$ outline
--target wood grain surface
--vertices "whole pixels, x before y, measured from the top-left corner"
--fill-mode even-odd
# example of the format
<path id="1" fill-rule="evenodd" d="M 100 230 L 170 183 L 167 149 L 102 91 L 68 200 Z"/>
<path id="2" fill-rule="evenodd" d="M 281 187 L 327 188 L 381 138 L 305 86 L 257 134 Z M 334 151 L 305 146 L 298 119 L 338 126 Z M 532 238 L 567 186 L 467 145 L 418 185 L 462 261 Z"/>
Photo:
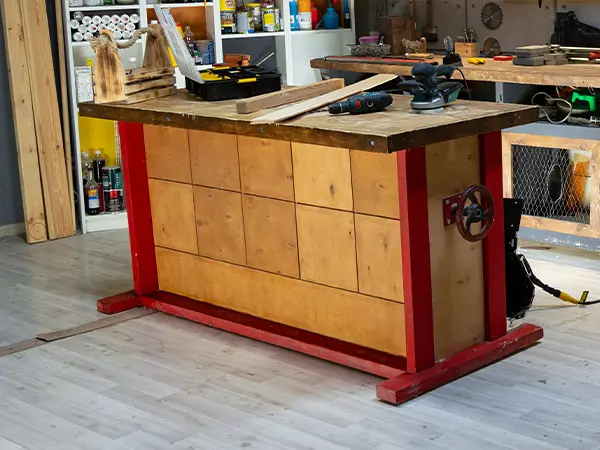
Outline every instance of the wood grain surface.
<path id="1" fill-rule="evenodd" d="M 384 155 L 352 150 L 350 154 L 354 203 L 354 211 L 361 213 L 399 219 L 398 176 L 396 156 L 392 155 Z"/>
<path id="2" fill-rule="evenodd" d="M 50 239 L 72 236 L 76 231 L 73 219 L 74 209 L 74 194 L 69 188 L 57 89 L 50 43 L 49 39 L 40 39 L 40 36 L 49 36 L 49 28 L 45 0 L 31 0 L 21 6 L 23 25 L 23 36 L 26 46 L 26 53 L 29 67 L 30 85 L 35 123 L 35 129 L 29 130 L 30 134 L 35 132 L 37 143 L 48 234 Z"/>
<path id="3" fill-rule="evenodd" d="M 192 180 L 190 161 L 190 153 L 188 139 L 188 131 L 180 129 L 160 126 L 144 126 L 144 140 L 146 151 L 148 177 L 181 182 L 191 184 Z"/>
<path id="4" fill-rule="evenodd" d="M 296 205 L 298 232 L 298 245 L 299 249 L 301 278 L 310 281 L 354 291 L 358 291 L 354 220 L 352 213 L 302 205 Z"/>
<path id="5" fill-rule="evenodd" d="M 278 124 L 251 125 L 250 121 L 260 113 L 238 114 L 235 108 L 235 101 L 205 102 L 181 90 L 177 95 L 132 105 L 104 105 L 85 103 L 79 105 L 81 115 L 91 117 L 235 134 L 343 148 L 387 153 L 454 139 L 460 137 L 499 130 L 510 127 L 538 121 L 537 107 L 522 105 L 459 101 L 438 114 L 415 114 L 410 112 L 410 96 L 393 96 L 395 102 L 385 111 L 357 117 L 345 115 L 332 116 L 327 113 L 316 113 Z"/>
<path id="6" fill-rule="evenodd" d="M 582 87 L 600 87 L 600 74 L 595 65 L 573 64 L 558 66 L 540 66 L 534 67 L 516 66 L 510 61 L 495 61 L 489 58 L 484 58 L 485 64 L 476 66 L 468 64 L 461 68 L 467 80 L 474 81 L 504 82 L 508 83 L 542 85 L 554 86 L 559 85 L 567 85 Z M 411 74 L 412 66 L 403 66 L 387 64 L 375 64 L 327 61 L 321 58 L 311 60 L 311 67 L 317 69 L 325 69 L 378 74 L 388 73 L 406 76 Z M 443 63 L 441 55 L 433 57 L 439 64 Z M 457 71 L 454 75 L 454 79 L 463 79 Z"/>
<path id="7" fill-rule="evenodd" d="M 455 224 L 446 227 L 443 220 L 442 199 L 447 196 L 462 192 L 469 186 L 480 182 L 479 143 L 477 135 L 427 147 L 427 178 L 431 272 L 435 349 L 435 356 L 438 360 L 482 341 L 485 333 L 484 308 L 484 290 L 482 252 L 481 242 L 471 243 L 461 237 Z"/>
<path id="8" fill-rule="evenodd" d="M 397 355 L 405 355 L 404 326 L 404 308 L 402 304 L 388 301 L 257 270 L 225 263 L 157 247 L 157 257 L 160 289 L 174 293 L 307 330 Z"/>
<path id="9" fill-rule="evenodd" d="M 344 80 L 340 78 L 334 78 L 307 85 L 287 88 L 279 91 L 236 101 L 236 111 L 241 114 L 247 114 L 278 106 L 284 105 L 318 96 L 344 87 Z"/>
<path id="10" fill-rule="evenodd" d="M 402 253 L 399 221 L 384 218 L 355 214 L 356 240 L 359 292 L 396 301 L 403 302 L 404 298 L 403 291 Z"/>
<path id="11" fill-rule="evenodd" d="M 198 253 L 198 246 L 196 234 L 196 226 L 194 216 L 194 197 L 191 185 L 153 179 L 148 179 L 149 187 L 153 229 L 155 245 L 196 254 Z"/>
<path id="12" fill-rule="evenodd" d="M 194 184 L 236 191 L 240 191 L 240 176 L 237 143 L 237 137 L 233 135 L 193 130 L 189 130 L 189 142 L 193 185 Z"/>
<path id="13" fill-rule="evenodd" d="M 243 195 L 243 209 L 247 259 L 248 266 L 296 278 L 300 277 L 297 238 L 296 213 L 294 203 L 278 200 L 248 195 Z"/>
<path id="14" fill-rule="evenodd" d="M 352 183 L 349 150 L 345 149 L 311 145 L 292 142 L 292 151 L 294 170 L 294 185 L 296 202 L 306 204 L 350 211 L 353 211 Z"/>
<path id="15" fill-rule="evenodd" d="M 242 188 L 242 192 L 290 201 L 294 201 L 294 182 L 290 144 L 289 142 L 267 139 L 260 139 L 238 135 L 238 147 L 240 163 L 240 173 Z"/>
<path id="16" fill-rule="evenodd" d="M 9 71 L 10 96 L 12 101 L 14 129 L 19 170 L 19 175 L 26 236 L 28 243 L 43 242 L 47 240 L 46 220 L 36 139 L 32 97 L 29 80 L 29 69 L 25 43 L 23 39 L 23 19 L 21 13 L 20 3 L 16 0 L 7 0 L 0 3 L 0 12 L 2 16 L 6 60 Z"/>
<path id="17" fill-rule="evenodd" d="M 198 242 L 198 254 L 225 261 L 241 264 L 246 264 L 246 256 L 241 197 L 240 193 L 202 187 L 194 186 L 195 213 Z"/>

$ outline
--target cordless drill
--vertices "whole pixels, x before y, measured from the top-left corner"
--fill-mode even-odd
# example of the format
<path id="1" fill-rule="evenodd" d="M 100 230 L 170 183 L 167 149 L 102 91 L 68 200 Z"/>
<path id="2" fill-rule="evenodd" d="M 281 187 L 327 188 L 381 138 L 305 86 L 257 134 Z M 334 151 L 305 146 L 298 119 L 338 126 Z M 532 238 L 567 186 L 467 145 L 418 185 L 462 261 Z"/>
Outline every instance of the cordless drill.
<path id="1" fill-rule="evenodd" d="M 392 104 L 393 100 L 392 96 L 384 92 L 368 92 L 351 97 L 344 101 L 334 103 L 328 106 L 328 110 L 330 114 L 339 114 L 348 112 L 351 114 L 362 114 L 381 111 Z"/>

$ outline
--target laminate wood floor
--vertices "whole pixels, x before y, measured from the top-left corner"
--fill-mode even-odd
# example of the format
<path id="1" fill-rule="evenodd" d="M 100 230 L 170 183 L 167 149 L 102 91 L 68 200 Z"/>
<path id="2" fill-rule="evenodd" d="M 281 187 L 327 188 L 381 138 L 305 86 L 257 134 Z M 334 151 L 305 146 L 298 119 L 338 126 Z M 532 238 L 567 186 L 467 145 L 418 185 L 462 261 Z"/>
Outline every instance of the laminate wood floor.
<path id="1" fill-rule="evenodd" d="M 584 308 L 566 306 L 540 292 L 526 320 L 544 325 L 547 333 L 543 343 L 396 408 L 375 401 L 374 387 L 379 378 L 159 313 L 48 344 L 0 358 L 0 450 L 172 449 L 177 450 L 245 448 L 260 449 L 570 449 L 600 449 L 600 306 Z M 0 342 L 10 343 L 98 319 L 94 309 L 96 298 L 131 288 L 127 236 L 124 232 L 98 233 L 30 247 L 16 239 L 0 240 L 0 278 Z M 596 255 L 550 250 L 525 250 L 538 276 L 574 294 L 583 287 L 600 297 L 600 258 Z"/>

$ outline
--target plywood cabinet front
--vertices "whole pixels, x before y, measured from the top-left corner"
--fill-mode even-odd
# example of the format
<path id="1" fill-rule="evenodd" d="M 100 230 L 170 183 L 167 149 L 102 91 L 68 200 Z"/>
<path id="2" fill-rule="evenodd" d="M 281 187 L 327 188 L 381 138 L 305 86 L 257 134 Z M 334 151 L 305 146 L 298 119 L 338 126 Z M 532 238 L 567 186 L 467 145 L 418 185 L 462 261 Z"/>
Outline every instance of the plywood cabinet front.
<path id="1" fill-rule="evenodd" d="M 405 346 L 401 256 L 397 198 L 397 181 L 387 164 L 390 155 L 376 155 L 378 159 L 355 157 L 352 167 L 350 150 L 227 134 L 146 126 L 147 159 L 154 161 L 148 167 L 151 203 L 161 289 L 394 354 L 404 356 Z M 354 210 L 353 192 L 363 200 L 361 211 L 382 216 L 359 214 Z M 379 179 L 369 186 L 369 174 Z M 352 184 L 353 173 L 357 173 L 357 187 Z M 164 162 L 167 158 L 188 160 Z"/>

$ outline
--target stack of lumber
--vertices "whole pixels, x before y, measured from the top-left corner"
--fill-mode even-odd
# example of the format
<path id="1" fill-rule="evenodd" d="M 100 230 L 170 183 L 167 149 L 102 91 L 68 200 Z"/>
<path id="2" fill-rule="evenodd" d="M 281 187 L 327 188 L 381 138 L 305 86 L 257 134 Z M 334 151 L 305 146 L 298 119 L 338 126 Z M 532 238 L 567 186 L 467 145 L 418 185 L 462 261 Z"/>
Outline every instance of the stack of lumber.
<path id="1" fill-rule="evenodd" d="M 28 243 L 33 243 L 70 236 L 76 233 L 71 160 L 66 95 L 62 95 L 64 131 L 62 124 L 52 56 L 45 0 L 2 0 L 0 4 L 9 72 L 11 96 L 19 165 L 26 235 Z M 64 60 L 64 46 L 58 57 Z"/>
<path id="2" fill-rule="evenodd" d="M 514 65 L 530 66 L 553 65 L 560 65 L 568 63 L 567 57 L 564 52 L 553 52 L 550 46 L 546 45 L 529 45 L 531 46 L 517 47 L 515 51 L 516 56 L 513 60 Z"/>

